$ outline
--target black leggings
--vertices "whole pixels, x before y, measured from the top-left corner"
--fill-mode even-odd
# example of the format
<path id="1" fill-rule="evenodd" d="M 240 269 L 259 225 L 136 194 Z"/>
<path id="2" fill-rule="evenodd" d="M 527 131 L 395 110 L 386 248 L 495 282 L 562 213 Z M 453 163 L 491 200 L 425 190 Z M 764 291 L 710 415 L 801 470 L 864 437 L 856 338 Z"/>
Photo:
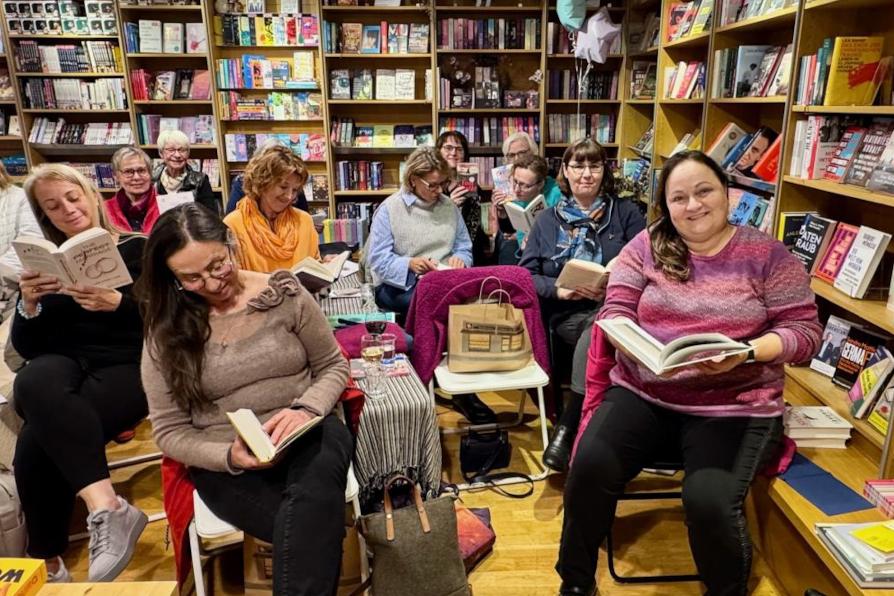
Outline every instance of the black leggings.
<path id="1" fill-rule="evenodd" d="M 31 557 L 48 559 L 63 554 L 67 547 L 69 526 L 77 492 L 94 482 L 110 478 L 105 453 L 105 444 L 121 432 L 135 426 L 148 412 L 146 399 L 141 386 L 139 365 L 135 363 L 93 367 L 66 356 L 47 354 L 33 359 L 17 374 L 13 390 L 16 409 L 25 422 L 17 439 L 14 467 L 16 481 L 27 523 L 28 553 Z"/>
<path id="2" fill-rule="evenodd" d="M 752 550 L 742 505 L 756 471 L 775 453 L 783 431 L 782 418 L 720 417 L 697 417 L 676 412 L 654 405 L 622 387 L 612 387 L 594 414 L 581 439 L 565 485 L 563 529 L 557 570 L 566 585 L 588 587 L 594 582 L 598 549 L 609 531 L 614 520 L 618 494 L 622 493 L 626 484 L 651 463 L 681 454 L 685 472 L 682 492 L 690 545 L 699 573 L 711 596 L 745 595 L 751 566 Z"/>
<path id="3" fill-rule="evenodd" d="M 344 534 L 344 514 L 347 471 L 353 455 L 353 439 L 345 425 L 333 415 L 329 415 L 319 426 L 298 439 L 272 468 L 234 475 L 195 468 L 190 470 L 193 481 L 202 499 L 217 516 L 253 536 L 273 544 L 273 594 L 283 596 L 323 596 L 336 593 Z"/>

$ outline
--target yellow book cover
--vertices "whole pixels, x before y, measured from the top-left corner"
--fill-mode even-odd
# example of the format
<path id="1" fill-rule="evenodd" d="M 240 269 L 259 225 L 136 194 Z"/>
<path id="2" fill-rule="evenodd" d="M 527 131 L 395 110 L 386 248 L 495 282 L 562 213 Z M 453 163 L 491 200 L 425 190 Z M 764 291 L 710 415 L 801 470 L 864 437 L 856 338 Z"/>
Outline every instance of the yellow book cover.
<path id="1" fill-rule="evenodd" d="M 254 45 L 260 46 L 269 45 L 266 40 L 266 32 L 264 20 L 264 16 L 254 16 L 255 32 L 255 38 L 256 39 L 252 40 Z"/>
<path id="2" fill-rule="evenodd" d="M 890 522 L 875 524 L 850 531 L 852 535 L 864 543 L 885 554 L 889 554 L 894 552 L 894 525 Z"/>
<path id="3" fill-rule="evenodd" d="M 824 105 L 829 106 L 860 105 L 871 105 L 881 81 L 877 78 L 883 43 L 883 37 L 846 37 L 836 37 L 829 69 L 828 80 L 824 97 Z"/>
<path id="4" fill-rule="evenodd" d="M 0 558 L 0 596 L 36 596 L 47 581 L 47 571 L 44 561 L 39 559 L 15 558 Z"/>

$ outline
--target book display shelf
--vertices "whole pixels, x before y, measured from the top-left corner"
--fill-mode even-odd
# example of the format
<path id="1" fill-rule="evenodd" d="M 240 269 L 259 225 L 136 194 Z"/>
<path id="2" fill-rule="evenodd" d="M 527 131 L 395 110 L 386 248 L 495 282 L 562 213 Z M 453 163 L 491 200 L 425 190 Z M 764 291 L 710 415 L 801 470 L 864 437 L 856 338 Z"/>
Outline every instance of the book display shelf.
<path id="1" fill-rule="evenodd" d="M 9 58 L 10 43 L 5 27 L 0 29 L 0 45 L 2 45 L 2 56 L 0 56 L 0 70 L 5 71 L 8 89 L 0 99 L 0 113 L 2 113 L 2 126 L 0 126 L 0 158 L 5 158 L 17 164 L 20 169 L 14 169 L 7 163 L 7 168 L 15 181 L 19 182 L 23 180 L 25 171 L 20 168 L 24 165 L 27 169 L 23 144 L 24 140 L 20 132 L 20 108 L 17 95 L 12 84 L 11 73 L 14 67 Z"/>
<path id="2" fill-rule="evenodd" d="M 646 29 L 647 23 L 660 18 L 661 0 L 640 0 L 629 4 L 626 20 L 624 63 L 621 91 L 623 99 L 619 129 L 617 135 L 619 159 L 645 159 L 651 162 L 653 158 L 652 144 L 644 151 L 636 145 L 650 130 L 654 132 L 657 71 L 658 43 L 653 44 Z M 638 24 L 638 37 L 634 40 L 629 33 L 634 23 Z M 652 84 L 644 84 L 644 80 L 650 71 Z"/>

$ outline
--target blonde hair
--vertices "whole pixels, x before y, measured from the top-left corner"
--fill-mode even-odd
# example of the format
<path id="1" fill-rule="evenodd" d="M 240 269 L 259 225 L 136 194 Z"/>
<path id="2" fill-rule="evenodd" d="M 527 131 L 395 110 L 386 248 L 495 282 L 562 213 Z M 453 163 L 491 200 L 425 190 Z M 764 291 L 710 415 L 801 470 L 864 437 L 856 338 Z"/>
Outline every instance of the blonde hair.
<path id="1" fill-rule="evenodd" d="M 115 172 L 119 172 L 121 168 L 123 161 L 130 157 L 138 157 L 143 160 L 146 166 L 147 170 L 152 171 L 151 159 L 147 153 L 138 147 L 130 146 L 126 146 L 116 150 L 111 159 L 111 166 Z"/>
<path id="2" fill-rule="evenodd" d="M 404 171 L 401 182 L 405 190 L 412 190 L 411 180 L 414 176 L 420 178 L 432 172 L 436 171 L 449 176 L 450 167 L 437 149 L 429 146 L 422 146 L 413 151 L 407 158 Z"/>
<path id="3" fill-rule="evenodd" d="M 307 181 L 308 171 L 304 161 L 289 148 L 283 145 L 274 145 L 256 153 L 247 164 L 243 179 L 243 186 L 246 195 L 256 200 L 261 191 L 294 173 L 298 175 L 301 186 Z"/>
<path id="4" fill-rule="evenodd" d="M 531 154 L 535 156 L 539 154 L 539 150 L 538 146 L 529 133 L 522 131 L 518 131 L 508 136 L 504 141 L 502 145 L 502 153 L 504 157 L 507 157 L 510 147 L 515 141 L 522 140 L 526 141 L 530 150 Z"/>
<path id="5" fill-rule="evenodd" d="M 13 180 L 6 169 L 4 164 L 0 160 L 0 190 L 5 190 L 13 185 Z"/>
<path id="6" fill-rule="evenodd" d="M 39 182 L 54 181 L 67 182 L 80 187 L 87 199 L 93 203 L 93 212 L 91 218 L 95 226 L 100 227 L 116 235 L 121 235 L 122 231 L 116 228 L 110 223 L 102 206 L 103 201 L 99 192 L 93 183 L 77 170 L 67 165 L 58 163 L 45 163 L 34 168 L 24 183 L 24 190 L 31 208 L 46 238 L 59 245 L 66 240 L 67 236 L 52 223 L 37 201 L 35 193 L 35 187 Z"/>
<path id="7" fill-rule="evenodd" d="M 156 143 L 158 148 L 159 152 L 163 151 L 168 143 L 172 143 L 185 146 L 188 152 L 190 148 L 190 144 L 188 136 L 180 130 L 166 130 L 159 133 Z"/>

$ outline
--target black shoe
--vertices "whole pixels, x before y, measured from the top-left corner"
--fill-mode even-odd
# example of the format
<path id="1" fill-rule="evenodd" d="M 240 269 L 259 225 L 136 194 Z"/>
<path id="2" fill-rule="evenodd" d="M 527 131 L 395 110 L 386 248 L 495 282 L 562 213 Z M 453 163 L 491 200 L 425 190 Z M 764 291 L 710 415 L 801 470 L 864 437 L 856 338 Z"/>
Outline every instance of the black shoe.
<path id="1" fill-rule="evenodd" d="M 558 472 L 563 472 L 567 470 L 570 460 L 574 439 L 574 432 L 567 426 L 560 424 L 556 429 L 550 442 L 543 454 L 542 460 L 545 466 Z"/>
<path id="2" fill-rule="evenodd" d="M 560 589 L 559 596 L 595 596 L 597 592 L 595 584 L 588 588 L 583 588 L 575 586 L 567 586 L 563 583 Z"/>
<path id="3" fill-rule="evenodd" d="M 467 419 L 473 425 L 496 423 L 496 413 L 479 399 L 476 394 L 460 394 L 452 396 L 453 407 Z"/>

